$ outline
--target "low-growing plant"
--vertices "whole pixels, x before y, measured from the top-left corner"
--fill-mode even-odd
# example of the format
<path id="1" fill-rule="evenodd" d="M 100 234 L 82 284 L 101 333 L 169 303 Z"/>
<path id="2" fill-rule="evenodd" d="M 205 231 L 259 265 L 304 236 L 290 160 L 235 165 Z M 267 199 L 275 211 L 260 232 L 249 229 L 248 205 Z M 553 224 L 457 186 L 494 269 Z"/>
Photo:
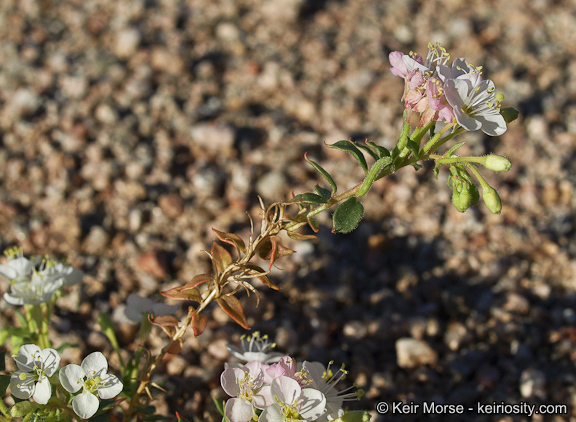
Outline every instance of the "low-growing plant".
<path id="1" fill-rule="evenodd" d="M 314 238 L 319 226 L 315 216 L 333 208 L 332 232 L 349 233 L 357 227 L 364 215 L 363 199 L 375 182 L 408 166 L 419 171 L 424 161 L 433 160 L 435 178 L 443 166 L 448 168 L 448 184 L 452 190 L 452 203 L 461 213 L 483 201 L 491 213 L 500 214 L 502 207 L 500 196 L 484 179 L 480 170 L 507 171 L 512 163 L 501 155 L 461 156 L 456 152 L 465 142 L 452 143 L 454 139 L 465 132 L 481 130 L 489 136 L 500 136 L 519 113 L 513 108 L 500 108 L 504 96 L 495 93 L 493 81 L 483 78 L 481 70 L 460 58 L 448 65 L 449 55 L 439 44 L 430 45 L 426 60 L 413 53 L 392 52 L 389 57 L 393 74 L 404 79 L 404 119 L 398 140 L 392 151 L 372 141 L 358 142 L 343 140 L 325 146 L 349 154 L 363 170 L 364 178 L 356 185 L 340 192 L 335 176 L 305 155 L 306 160 L 322 177 L 324 183 L 315 185 L 311 191 L 269 204 L 260 201 L 261 214 L 257 225 L 250 216 L 250 231 L 247 238 L 213 229 L 216 239 L 207 254 L 213 266 L 211 272 L 195 276 L 188 282 L 160 293 L 168 299 L 192 303 L 181 318 L 176 316 L 181 308 L 130 295 L 126 309 L 127 318 L 141 322 L 138 342 L 158 333 L 151 326 L 160 327 L 165 334 L 165 345 L 155 357 L 141 346 L 128 360 L 123 359 L 110 316 L 101 312 L 98 323 L 119 357 L 119 368 L 109 369 L 106 357 L 99 351 L 91 353 L 80 362 L 60 367 L 60 353 L 71 345 L 63 344 L 55 350 L 47 331 L 57 297 L 66 294 L 67 287 L 82 282 L 82 272 L 66 264 L 48 257 L 24 257 L 22 249 L 14 248 L 5 251 L 7 263 L 0 266 L 0 274 L 11 283 L 3 299 L 17 308 L 15 324 L 0 329 L 0 338 L 14 359 L 17 371 L 5 373 L 4 358 L 0 357 L 0 392 L 4 394 L 9 389 L 16 403 L 9 407 L 0 400 L 0 420 L 49 421 L 91 420 L 96 421 L 160 421 L 168 418 L 156 414 L 153 402 L 154 373 L 166 355 L 181 353 L 184 335 L 202 336 L 209 318 L 204 311 L 213 301 L 240 326 L 250 330 L 243 307 L 237 296 L 242 292 L 255 295 L 257 306 L 261 295 L 252 282 L 257 279 L 272 289 L 280 289 L 269 276 L 276 261 L 295 252 L 282 244 L 282 233 L 295 240 L 305 241 Z M 360 399 L 363 391 L 355 388 L 340 391 L 334 387 L 347 373 L 343 366 L 336 372 L 318 362 L 300 362 L 272 350 L 273 344 L 264 336 L 255 333 L 244 339 L 241 349 L 229 345 L 230 353 L 242 363 L 227 364 L 221 376 L 222 389 L 231 398 L 215 402 L 224 419 L 233 422 L 331 421 L 357 422 L 370 420 L 368 411 L 347 411 L 343 401 Z M 264 268 L 255 262 L 258 257 L 268 262 Z"/>

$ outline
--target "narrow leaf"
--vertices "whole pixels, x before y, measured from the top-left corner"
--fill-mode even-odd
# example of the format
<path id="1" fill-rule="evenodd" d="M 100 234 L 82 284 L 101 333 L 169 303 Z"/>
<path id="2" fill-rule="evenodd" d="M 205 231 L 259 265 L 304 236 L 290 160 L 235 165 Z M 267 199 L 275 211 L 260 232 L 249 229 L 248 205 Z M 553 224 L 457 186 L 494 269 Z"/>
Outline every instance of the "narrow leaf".
<path id="1" fill-rule="evenodd" d="M 115 351 L 119 352 L 120 349 L 118 341 L 114 330 L 114 326 L 111 319 L 109 315 L 104 312 L 100 312 L 97 319 L 100 326 L 102 332 L 109 340 L 113 347 Z"/>
<path id="2" fill-rule="evenodd" d="M 380 158 L 376 152 L 371 148 L 367 145 L 367 140 L 366 143 L 359 143 L 361 142 L 355 143 L 356 147 L 360 148 L 361 150 L 365 151 L 375 160 L 377 160 L 379 158 Z"/>
<path id="3" fill-rule="evenodd" d="M 240 237 L 235 234 L 231 233 L 222 232 L 212 228 L 213 232 L 214 232 L 220 241 L 230 244 L 236 247 L 239 251 L 244 252 L 246 247 L 244 241 Z"/>
<path id="4" fill-rule="evenodd" d="M 226 402 L 225 400 L 218 399 L 214 397 L 213 398 L 214 403 L 221 416 L 224 416 L 224 410 Z"/>
<path id="5" fill-rule="evenodd" d="M 390 151 L 386 148 L 379 145 L 371 141 L 366 141 L 367 144 L 377 152 L 378 156 L 378 158 L 386 157 L 390 157 Z"/>
<path id="6" fill-rule="evenodd" d="M 365 172 L 368 172 L 368 166 L 365 158 L 361 151 L 350 141 L 339 141 L 333 144 L 324 144 L 330 148 L 336 149 L 350 153 L 359 163 L 362 167 Z"/>
<path id="7" fill-rule="evenodd" d="M 211 251 L 212 260 L 215 268 L 215 272 L 221 273 L 233 262 L 230 253 L 224 248 L 215 242 L 214 241 Z"/>
<path id="8" fill-rule="evenodd" d="M 331 185 L 333 194 L 335 194 L 337 190 L 337 186 L 335 182 L 329 173 L 318 164 L 308 158 L 306 153 L 304 159 L 317 170 L 328 182 Z"/>
<path id="9" fill-rule="evenodd" d="M 327 201 L 328 200 L 319 195 L 312 193 L 303 193 L 305 194 L 301 194 L 297 195 L 292 198 L 292 202 L 297 203 L 315 204 L 319 204 L 326 203 Z"/>
<path id="10" fill-rule="evenodd" d="M 313 231 L 317 233 L 319 230 L 319 223 L 315 220 L 311 218 L 308 220 L 309 225 Z"/>
<path id="11" fill-rule="evenodd" d="M 162 327 L 177 327 L 179 324 L 180 320 L 174 316 L 172 315 L 161 315 L 153 317 L 152 315 L 148 315 L 148 318 L 150 322 L 154 325 Z"/>
<path id="12" fill-rule="evenodd" d="M 193 331 L 195 337 L 197 337 L 202 334 L 205 329 L 207 325 L 208 319 L 205 315 L 201 315 L 195 312 L 192 315 L 192 317 L 190 325 Z"/>
<path id="13" fill-rule="evenodd" d="M 461 142 L 454 145 L 449 149 L 445 155 L 445 157 L 451 158 L 454 151 L 459 148 L 465 144 L 465 142 Z"/>
<path id="14" fill-rule="evenodd" d="M 216 299 L 219 306 L 236 322 L 245 329 L 249 330 L 250 328 L 247 323 L 243 308 L 239 300 L 234 296 L 230 295 L 226 295 Z"/>
<path id="15" fill-rule="evenodd" d="M 248 273 L 256 277 L 264 284 L 268 287 L 276 290 L 280 289 L 276 284 L 272 282 L 268 276 L 266 271 L 260 267 L 252 264 L 246 264 L 246 268 L 248 269 Z"/>
<path id="16" fill-rule="evenodd" d="M 351 197 L 337 208 L 333 216 L 333 231 L 339 233 L 347 233 L 353 231 L 358 225 L 363 216 L 364 209 L 357 197 Z"/>
<path id="17" fill-rule="evenodd" d="M 200 293 L 198 289 L 194 288 L 186 288 L 187 285 L 183 286 L 179 286 L 166 291 L 160 292 L 163 296 L 176 300 L 181 300 L 194 301 L 200 303 L 202 302 L 202 298 Z"/>
<path id="18" fill-rule="evenodd" d="M 316 191 L 325 201 L 326 202 L 331 199 L 332 193 L 331 195 L 331 191 L 316 184 L 314 188 Z"/>
<path id="19" fill-rule="evenodd" d="M 316 236 L 314 235 L 310 235 L 294 232 L 287 232 L 287 235 L 291 238 L 295 240 L 311 240 L 316 238 Z"/>

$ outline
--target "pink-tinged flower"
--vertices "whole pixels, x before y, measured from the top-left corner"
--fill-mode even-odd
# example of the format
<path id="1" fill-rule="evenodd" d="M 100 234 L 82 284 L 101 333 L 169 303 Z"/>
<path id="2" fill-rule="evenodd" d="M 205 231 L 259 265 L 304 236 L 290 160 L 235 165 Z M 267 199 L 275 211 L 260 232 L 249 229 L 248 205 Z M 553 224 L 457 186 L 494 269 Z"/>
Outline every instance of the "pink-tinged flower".
<path id="1" fill-rule="evenodd" d="M 432 77 L 426 82 L 427 109 L 423 111 L 419 125 L 421 127 L 432 121 L 439 121 L 452 122 L 454 119 L 454 115 L 452 109 L 445 96 L 444 93 L 443 85 L 440 79 L 436 77 Z"/>
<path id="2" fill-rule="evenodd" d="M 404 78 L 410 73 L 417 69 L 421 70 L 429 70 L 422 65 L 422 57 L 419 55 L 415 55 L 412 57 L 403 53 L 399 51 L 394 51 L 389 54 L 389 60 L 392 66 L 390 70 L 396 76 Z"/>
<path id="3" fill-rule="evenodd" d="M 479 73 L 471 73 L 459 76 L 457 79 L 447 79 L 444 85 L 445 95 L 448 102 L 452 107 L 457 122 L 464 128 L 470 131 L 481 130 L 485 133 L 491 136 L 498 136 L 502 134 L 506 131 L 506 123 L 499 111 L 501 98 L 501 95 L 495 97 L 495 88 L 492 80 L 483 80 Z"/>
<path id="4" fill-rule="evenodd" d="M 325 413 L 326 403 L 326 399 L 323 393 L 316 389 L 312 388 L 302 388 L 298 382 L 293 379 L 283 376 L 273 379 L 271 386 L 271 393 L 274 398 L 275 402 L 269 406 L 265 408 L 259 418 L 259 422 L 276 422 L 311 421 L 315 421 Z"/>
<path id="5" fill-rule="evenodd" d="M 227 394 L 234 398 L 227 400 L 225 408 L 225 416 L 232 422 L 247 422 L 251 420 L 254 415 L 254 408 L 263 409 L 270 405 L 273 401 L 270 391 L 270 386 L 264 385 L 264 381 L 263 364 L 258 361 L 253 361 L 240 368 L 229 368 L 223 371 L 221 375 L 221 383 L 222 387 Z"/>
<path id="6" fill-rule="evenodd" d="M 295 378 L 296 370 L 296 362 L 290 356 L 282 357 L 278 363 L 269 365 L 264 371 L 264 382 L 267 384 L 271 384 L 272 380 L 281 376 L 286 376 L 290 378 Z"/>

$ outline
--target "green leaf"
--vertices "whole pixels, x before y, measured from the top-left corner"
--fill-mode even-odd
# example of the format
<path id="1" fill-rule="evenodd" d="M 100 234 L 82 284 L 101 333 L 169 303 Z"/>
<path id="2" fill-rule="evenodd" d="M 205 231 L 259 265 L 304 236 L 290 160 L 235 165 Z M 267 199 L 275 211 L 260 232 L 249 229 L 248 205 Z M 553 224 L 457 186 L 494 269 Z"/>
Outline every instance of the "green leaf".
<path id="1" fill-rule="evenodd" d="M 419 157 L 419 146 L 416 142 L 411 140 L 409 138 L 406 146 L 412 153 L 416 158 Z"/>
<path id="2" fill-rule="evenodd" d="M 213 396 L 213 401 L 217 409 L 221 415 L 222 416 L 224 416 L 224 410 L 226 402 L 225 400 L 221 400 L 214 397 Z"/>
<path id="3" fill-rule="evenodd" d="M 390 152 L 387 148 L 380 146 L 375 143 L 371 141 L 367 141 L 367 144 L 378 153 L 378 158 L 386 157 L 390 157 Z"/>
<path id="4" fill-rule="evenodd" d="M 365 158 L 361 151 L 357 148 L 353 142 L 344 140 L 343 141 L 339 141 L 333 144 L 325 144 L 330 148 L 336 149 L 350 153 L 359 163 L 362 167 L 365 172 L 368 173 L 368 166 Z"/>
<path id="5" fill-rule="evenodd" d="M 461 142 L 454 145 L 449 149 L 445 155 L 445 157 L 450 158 L 451 158 L 454 151 L 459 148 L 465 144 L 465 142 Z"/>
<path id="6" fill-rule="evenodd" d="M 23 417 L 37 410 L 40 406 L 39 404 L 28 401 L 22 401 L 17 403 L 11 407 L 9 412 L 11 416 L 16 417 Z"/>
<path id="7" fill-rule="evenodd" d="M 356 143 L 355 145 L 359 148 L 366 152 L 375 160 L 376 160 L 379 158 L 380 158 L 376 152 L 371 148 L 367 145 L 363 143 Z"/>
<path id="8" fill-rule="evenodd" d="M 307 158 L 307 157 L 306 153 L 304 159 L 317 170 L 328 182 L 331 186 L 332 188 L 332 192 L 335 194 L 337 190 L 337 186 L 334 180 L 329 173 L 318 164 L 315 162 Z"/>
<path id="9" fill-rule="evenodd" d="M 506 123 L 510 123 L 518 118 L 520 112 L 512 107 L 508 107 L 500 110 L 500 114 L 503 116 Z"/>
<path id="10" fill-rule="evenodd" d="M 364 208 L 357 197 L 351 197 L 339 206 L 334 213 L 333 218 L 333 231 L 339 233 L 348 233 L 354 230 L 358 225 L 363 216 Z"/>
<path id="11" fill-rule="evenodd" d="M 306 193 L 302 194 L 299 194 L 292 198 L 292 202 L 296 203 L 315 204 L 319 204 L 326 203 L 328 199 L 324 199 L 322 196 L 312 193 Z"/>
<path id="12" fill-rule="evenodd" d="M 120 350 L 119 345 L 117 338 L 115 334 L 114 327 L 111 319 L 108 314 L 104 313 L 105 312 L 100 312 L 97 320 L 99 324 L 103 334 L 108 338 L 114 349 L 114 350 L 118 352 Z"/>
<path id="13" fill-rule="evenodd" d="M 326 202 L 330 200 L 332 195 L 330 190 L 324 188 L 318 185 L 315 185 L 315 189 L 318 194 L 319 195 L 325 199 L 325 203 Z"/>
<path id="14" fill-rule="evenodd" d="M 0 397 L 2 397 L 5 395 L 6 391 L 7 388 L 10 383 L 10 378 L 12 378 L 8 375 L 0 375 Z"/>
<path id="15" fill-rule="evenodd" d="M 0 371 L 4 371 L 5 369 L 5 358 L 6 352 L 5 350 L 1 350 L 0 353 Z M 1 393 L 0 395 L 1 397 Z"/>

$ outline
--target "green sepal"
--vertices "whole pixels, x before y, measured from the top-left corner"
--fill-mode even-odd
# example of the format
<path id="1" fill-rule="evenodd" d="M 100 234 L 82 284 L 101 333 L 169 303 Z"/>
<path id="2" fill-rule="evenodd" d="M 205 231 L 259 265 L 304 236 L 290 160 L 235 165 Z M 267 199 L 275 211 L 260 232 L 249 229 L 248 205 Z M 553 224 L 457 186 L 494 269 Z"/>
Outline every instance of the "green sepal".
<path id="1" fill-rule="evenodd" d="M 367 174 L 368 170 L 368 166 L 365 158 L 361 151 L 356 147 L 354 143 L 350 141 L 343 140 L 337 142 L 333 144 L 324 144 L 330 148 L 336 149 L 350 153 L 359 163 L 363 169 Z"/>
<path id="2" fill-rule="evenodd" d="M 292 198 L 292 202 L 296 203 L 315 204 L 322 204 L 327 202 L 327 199 L 326 199 L 319 195 L 312 193 L 303 193 L 305 194 L 301 194 L 297 195 Z"/>
<path id="3" fill-rule="evenodd" d="M 314 188 L 318 194 L 319 195 L 323 198 L 324 198 L 326 202 L 331 199 L 332 193 L 331 195 L 331 191 L 316 184 Z"/>
<path id="4" fill-rule="evenodd" d="M 311 165 L 327 180 L 330 185 L 331 185 L 333 194 L 335 194 L 337 190 L 337 186 L 334 180 L 329 173 L 318 164 L 312 160 L 308 159 L 307 154 L 305 154 L 304 159 Z"/>
<path id="5" fill-rule="evenodd" d="M 333 218 L 333 232 L 340 233 L 348 233 L 352 231 L 357 227 L 363 216 L 364 208 L 357 197 L 351 197 L 339 206 L 334 213 Z"/>
<path id="6" fill-rule="evenodd" d="M 378 158 L 388 157 L 392 156 L 391 155 L 390 151 L 386 148 L 379 145 L 371 141 L 367 141 L 366 143 L 373 149 L 375 150 L 378 156 Z"/>
<path id="7" fill-rule="evenodd" d="M 380 158 L 376 152 L 371 148 L 367 145 L 362 143 L 356 143 L 355 146 L 367 152 L 374 160 L 378 160 L 376 159 Z"/>

